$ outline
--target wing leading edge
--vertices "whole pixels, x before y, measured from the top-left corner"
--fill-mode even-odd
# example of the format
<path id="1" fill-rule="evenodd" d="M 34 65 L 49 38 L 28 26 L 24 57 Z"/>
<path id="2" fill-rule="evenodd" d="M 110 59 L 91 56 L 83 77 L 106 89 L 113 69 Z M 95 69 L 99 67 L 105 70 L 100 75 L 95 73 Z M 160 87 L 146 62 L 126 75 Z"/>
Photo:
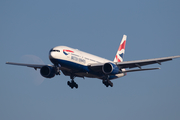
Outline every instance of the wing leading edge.
<path id="1" fill-rule="evenodd" d="M 35 69 L 39 69 L 44 66 L 46 66 L 41 64 L 42 65 L 39 64 L 28 64 L 20 63 L 6 62 L 6 64 L 14 65 L 25 66 L 30 67 Z"/>

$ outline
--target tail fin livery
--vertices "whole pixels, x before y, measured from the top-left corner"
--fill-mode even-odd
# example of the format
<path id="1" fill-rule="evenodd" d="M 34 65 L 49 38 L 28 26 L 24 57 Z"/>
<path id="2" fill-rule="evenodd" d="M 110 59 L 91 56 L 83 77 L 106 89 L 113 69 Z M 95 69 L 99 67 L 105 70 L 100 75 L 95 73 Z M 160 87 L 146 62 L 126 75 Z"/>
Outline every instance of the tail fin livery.
<path id="1" fill-rule="evenodd" d="M 123 37 L 117 52 L 115 58 L 114 57 L 114 62 L 123 62 L 123 57 L 125 52 L 125 48 L 127 36 L 125 35 L 123 35 Z"/>

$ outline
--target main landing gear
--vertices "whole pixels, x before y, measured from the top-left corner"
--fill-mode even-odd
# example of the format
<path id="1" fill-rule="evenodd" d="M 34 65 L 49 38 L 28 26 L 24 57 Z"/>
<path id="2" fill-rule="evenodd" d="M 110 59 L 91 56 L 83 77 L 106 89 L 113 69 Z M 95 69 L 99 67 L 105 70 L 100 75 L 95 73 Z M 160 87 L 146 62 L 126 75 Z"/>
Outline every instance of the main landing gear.
<path id="1" fill-rule="evenodd" d="M 70 76 L 71 80 L 72 81 L 68 81 L 67 84 L 67 85 L 73 89 L 75 86 L 76 90 L 78 88 L 78 84 L 74 81 L 74 76 Z"/>
<path id="2" fill-rule="evenodd" d="M 113 87 L 113 83 L 109 80 L 103 80 L 102 82 L 106 87 L 110 87 L 109 86 Z"/>
<path id="3" fill-rule="evenodd" d="M 74 88 L 78 89 L 76 88 L 78 88 L 78 84 L 74 81 L 75 76 L 71 75 L 70 77 L 71 81 L 69 81 L 68 80 L 67 85 L 73 89 Z M 106 87 L 110 87 L 108 86 L 113 87 L 113 84 L 108 78 L 107 76 L 106 78 L 102 80 L 102 82 Z"/>
<path id="4" fill-rule="evenodd" d="M 113 83 L 109 80 L 109 75 L 108 75 L 104 76 L 104 78 L 102 79 L 102 83 L 107 87 L 111 86 L 112 87 L 113 87 Z"/>

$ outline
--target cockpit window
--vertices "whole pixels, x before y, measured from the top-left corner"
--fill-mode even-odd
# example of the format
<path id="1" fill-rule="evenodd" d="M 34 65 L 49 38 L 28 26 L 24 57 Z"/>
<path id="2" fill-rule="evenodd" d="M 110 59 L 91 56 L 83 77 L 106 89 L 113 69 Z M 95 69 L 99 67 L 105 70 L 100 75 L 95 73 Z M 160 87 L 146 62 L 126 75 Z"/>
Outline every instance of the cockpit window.
<path id="1" fill-rule="evenodd" d="M 51 51 L 56 52 L 60 52 L 60 50 L 55 50 L 51 49 L 50 52 L 53 52 Z"/>

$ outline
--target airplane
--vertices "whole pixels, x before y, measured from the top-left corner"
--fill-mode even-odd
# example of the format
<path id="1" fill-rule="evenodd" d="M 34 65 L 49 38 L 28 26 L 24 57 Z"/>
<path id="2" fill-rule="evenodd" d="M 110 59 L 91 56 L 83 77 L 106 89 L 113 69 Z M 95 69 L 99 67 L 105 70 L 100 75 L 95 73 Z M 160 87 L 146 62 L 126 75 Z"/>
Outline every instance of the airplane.
<path id="1" fill-rule="evenodd" d="M 142 66 L 158 63 L 160 66 L 162 62 L 164 62 L 169 61 L 175 58 L 179 58 L 180 56 L 180 55 L 176 56 L 158 58 L 142 60 L 128 61 L 123 61 L 125 50 L 127 36 L 123 34 L 123 37 L 116 54 L 114 60 L 115 61 L 108 60 L 76 49 L 65 46 L 59 46 L 52 48 L 49 52 L 49 58 L 53 65 L 29 64 L 8 62 L 5 64 L 24 66 L 30 67 L 36 69 L 34 70 L 40 69 L 40 73 L 43 77 L 48 78 L 52 78 L 56 75 L 60 75 L 61 74 L 60 70 L 66 76 L 70 76 L 71 81 L 67 81 L 67 85 L 73 89 L 74 88 L 78 88 L 78 85 L 74 80 L 75 77 L 79 77 L 83 78 L 85 77 L 92 78 L 96 78 L 100 79 L 105 86 L 108 87 L 110 86 L 113 87 L 113 84 L 111 80 L 119 78 L 124 76 L 129 72 L 141 71 L 152 70 L 161 69 L 159 68 L 147 68 L 143 69 Z"/>

